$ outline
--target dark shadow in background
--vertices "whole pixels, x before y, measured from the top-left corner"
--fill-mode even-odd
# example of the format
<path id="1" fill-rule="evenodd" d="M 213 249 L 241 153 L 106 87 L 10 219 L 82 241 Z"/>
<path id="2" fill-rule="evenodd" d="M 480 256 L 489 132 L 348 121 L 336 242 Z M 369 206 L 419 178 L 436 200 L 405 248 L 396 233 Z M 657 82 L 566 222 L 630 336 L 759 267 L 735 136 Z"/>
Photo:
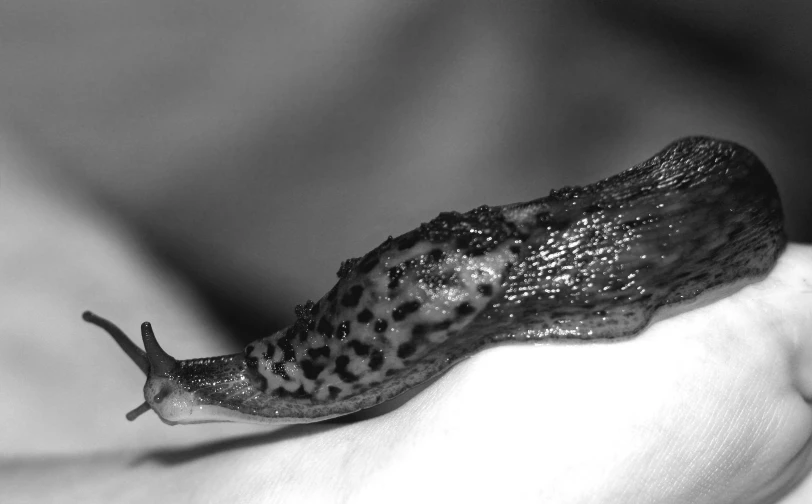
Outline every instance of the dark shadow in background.
<path id="1" fill-rule="evenodd" d="M 776 158 L 789 165 L 779 170 L 773 168 L 781 193 L 786 220 L 786 228 L 791 241 L 812 243 L 812 200 L 809 196 L 812 180 L 812 144 L 809 140 L 812 129 L 812 60 L 790 47 L 765 43 L 763 31 L 765 27 L 780 28 L 778 21 L 758 22 L 770 11 L 769 4 L 753 2 L 728 2 L 727 8 L 737 10 L 736 18 L 753 20 L 751 26 L 738 25 L 731 29 L 728 18 L 707 11 L 681 7 L 679 2 L 663 2 L 657 3 L 635 0 L 588 2 L 594 12 L 615 29 L 645 44 L 660 46 L 681 66 L 699 75 L 712 75 L 728 84 L 729 92 L 757 111 L 764 120 L 763 130 L 775 132 L 785 141 L 780 147 L 784 152 L 773 153 Z M 791 180 L 782 181 L 781 173 L 791 175 Z M 721 2 L 716 2 L 717 12 Z M 805 22 L 812 23 L 812 17 Z"/>
<path id="2" fill-rule="evenodd" d="M 782 192 L 789 236 L 794 241 L 812 242 L 812 199 L 808 194 L 812 185 L 812 147 L 808 132 L 812 130 L 812 59 L 797 52 L 804 39 L 796 34 L 794 48 L 780 46 L 781 36 L 766 37 L 782 29 L 781 21 L 798 31 L 812 20 L 785 19 L 794 9 L 804 13 L 803 0 L 772 5 L 750 1 L 685 2 L 625 0 L 558 2 L 505 1 L 501 2 L 428 2 L 381 39 L 381 49 L 360 67 L 366 72 L 358 85 L 318 112 L 321 120 L 315 127 L 292 114 L 288 122 L 270 119 L 226 146 L 214 146 L 197 154 L 193 162 L 221 162 L 239 153 L 238 163 L 253 166 L 256 173 L 282 162 L 308 171 L 325 159 L 339 159 L 353 155 L 344 148 L 380 135 L 384 126 L 373 118 L 388 116 L 410 99 L 412 89 L 427 85 L 438 68 L 453 62 L 457 48 L 447 46 L 447 33 L 457 21 L 498 23 L 510 27 L 519 47 L 526 52 L 530 86 L 553 82 L 552 92 L 529 98 L 524 115 L 505 150 L 516 159 L 507 158 L 507 165 L 538 167 L 533 161 L 538 152 L 559 149 L 560 170 L 579 166 L 583 152 L 617 140 L 612 136 L 629 118 L 622 105 L 607 99 L 612 89 L 590 96 L 577 96 L 586 112 L 560 131 L 547 125 L 548 119 L 533 112 L 543 109 L 542 102 L 569 100 L 566 59 L 572 55 L 584 57 L 578 64 L 594 64 L 593 46 L 603 40 L 582 41 L 595 26 L 611 36 L 618 34 L 633 44 L 660 48 L 664 60 L 690 75 L 713 78 L 763 121 L 763 129 L 782 139 L 768 154 L 754 149 L 771 169 L 782 164 L 777 182 Z M 209 312 L 222 323 L 235 344 L 245 343 L 273 333 L 294 320 L 294 305 L 307 299 L 284 299 L 285 287 L 281 286 L 274 292 L 248 293 L 264 299 L 251 303 L 201 274 L 203 260 L 194 265 L 185 248 L 173 249 L 173 240 L 142 227 L 141 238 L 165 264 L 196 290 Z M 542 54 L 560 57 L 564 64 L 554 68 L 546 67 Z M 35 138 L 40 124 L 18 124 L 29 137 Z M 553 29 L 559 23 L 582 31 L 574 33 Z M 482 9 L 487 14 L 471 17 L 466 9 Z M 47 152 L 47 146 L 32 144 L 32 152 Z M 357 112 L 346 104 L 366 104 L 366 108 Z M 106 201 L 108 209 L 116 213 L 116 201 Z M 319 138 L 316 153 L 308 135 Z M 605 83 L 595 82 L 586 84 L 598 89 Z M 343 257 L 333 258 L 336 270 Z M 775 21 L 765 14 L 776 13 Z"/>
<path id="3" fill-rule="evenodd" d="M 660 47 L 673 61 L 674 65 L 703 77 L 729 83 L 729 92 L 764 119 L 763 131 L 777 132 L 783 142 L 765 163 L 772 168 L 776 161 L 784 165 L 781 170 L 772 169 L 782 192 L 788 234 L 792 241 L 812 242 L 812 199 L 808 195 L 812 182 L 812 147 L 808 132 L 812 130 L 812 73 L 806 68 L 793 67 L 790 63 L 798 59 L 780 57 L 764 47 L 758 31 L 748 31 L 740 26 L 730 29 L 725 18 L 668 3 L 625 0 L 598 2 L 575 2 L 580 16 L 594 16 L 615 32 L 637 44 Z M 242 344 L 269 334 L 293 321 L 293 305 L 278 307 L 274 311 L 260 310 L 237 299 L 186 270 L 188 280 L 196 286 L 211 310 Z M 578 139 L 589 145 L 599 145 L 600 138 L 609 136 L 614 127 L 596 121 L 622 123 L 623 111 L 613 110 L 611 104 L 595 103 L 596 110 L 581 124 L 574 126 L 578 135 L 574 141 L 569 133 L 544 132 L 544 118 L 529 114 L 522 131 L 517 132 L 513 151 L 533 153 L 530 144 L 539 143 L 539 131 L 547 135 L 551 144 L 564 140 L 564 149 L 579 150 Z M 392 43 L 401 47 L 405 60 L 393 62 L 390 75 L 399 75 L 398 70 L 418 69 L 426 61 L 418 54 L 425 44 L 408 45 L 408 40 L 417 35 L 434 38 L 452 10 L 442 9 L 439 15 L 434 7 L 425 12 L 392 38 Z M 522 18 L 517 24 L 516 36 L 537 47 L 539 51 L 549 50 L 550 40 L 545 38 L 544 27 L 551 16 L 569 17 L 568 10 L 523 8 L 521 3 L 504 5 Z M 744 2 L 727 6 L 739 10 L 738 19 L 758 18 L 757 4 Z M 174 268 L 184 273 L 184 262 L 171 255 L 162 258 Z M 372 98 L 386 108 L 387 98 L 373 94 Z M 378 82 L 361 92 L 368 93 L 380 88 Z M 575 153 L 569 161 L 576 165 L 579 159 Z M 332 137 L 328 131 L 322 131 L 326 138 Z M 542 74 L 536 78 L 550 78 Z M 535 106 L 528 103 L 528 111 Z"/>

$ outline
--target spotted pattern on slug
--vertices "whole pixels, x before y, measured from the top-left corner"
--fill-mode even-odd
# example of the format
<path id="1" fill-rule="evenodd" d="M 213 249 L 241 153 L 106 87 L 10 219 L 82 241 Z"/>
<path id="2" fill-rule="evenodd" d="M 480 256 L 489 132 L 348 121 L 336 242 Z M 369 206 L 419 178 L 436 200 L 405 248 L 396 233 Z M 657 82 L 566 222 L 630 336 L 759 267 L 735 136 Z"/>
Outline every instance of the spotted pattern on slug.
<path id="1" fill-rule="evenodd" d="M 566 187 L 531 202 L 495 207 L 483 206 L 466 213 L 448 212 L 396 238 L 391 237 L 363 257 L 342 261 L 337 283 L 322 299 L 297 306 L 295 324 L 247 346 L 242 354 L 199 360 L 175 361 L 161 350 L 151 333 L 143 335 L 147 352 L 124 348 L 149 375 L 145 391 L 148 406 L 169 424 L 201 421 L 298 422 L 313 421 L 353 412 L 389 399 L 434 376 L 473 353 L 499 342 L 556 339 L 603 340 L 632 336 L 642 331 L 660 307 L 690 301 L 708 290 L 767 274 L 786 245 L 780 201 L 772 178 L 754 154 L 737 144 L 701 137 L 678 140 L 647 161 L 620 174 L 585 187 Z M 104 319 L 94 319 L 121 343 L 118 329 Z"/>
<path id="2" fill-rule="evenodd" d="M 521 241 L 505 237 L 505 243 L 495 246 L 490 240 L 474 244 L 477 254 L 454 243 L 434 243 L 425 240 L 413 241 L 412 237 L 390 241 L 357 263 L 352 272 L 344 272 L 341 282 L 318 303 L 309 303 L 297 308 L 298 321 L 292 326 L 251 345 L 245 350 L 251 371 L 263 381 L 263 392 L 282 397 L 294 394 L 317 402 L 344 398 L 378 385 L 401 372 L 452 337 L 488 306 L 495 294 L 501 292 L 508 266 L 519 257 L 509 247 Z"/>

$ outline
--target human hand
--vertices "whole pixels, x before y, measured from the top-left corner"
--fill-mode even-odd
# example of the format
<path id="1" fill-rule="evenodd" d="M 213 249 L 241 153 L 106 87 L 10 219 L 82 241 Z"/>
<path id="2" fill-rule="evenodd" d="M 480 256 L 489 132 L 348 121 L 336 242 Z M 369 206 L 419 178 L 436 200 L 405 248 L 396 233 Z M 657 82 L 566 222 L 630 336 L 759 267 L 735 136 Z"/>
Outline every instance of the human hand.
<path id="1" fill-rule="evenodd" d="M 267 499 L 376 501 L 383 497 L 395 501 L 426 500 L 540 502 L 782 503 L 805 502 L 811 491 L 808 484 L 789 497 L 784 496 L 812 470 L 810 455 L 812 371 L 812 246 L 791 245 L 769 277 L 713 304 L 658 322 L 633 340 L 611 344 L 507 346 L 483 352 L 460 364 L 406 404 L 389 414 L 350 424 L 301 426 L 240 442 L 158 452 L 141 459 L 145 465 L 169 464 L 169 474 L 158 476 L 158 486 L 174 482 L 180 498 L 193 492 L 224 499 L 238 495 L 241 502 L 261 502 Z"/>

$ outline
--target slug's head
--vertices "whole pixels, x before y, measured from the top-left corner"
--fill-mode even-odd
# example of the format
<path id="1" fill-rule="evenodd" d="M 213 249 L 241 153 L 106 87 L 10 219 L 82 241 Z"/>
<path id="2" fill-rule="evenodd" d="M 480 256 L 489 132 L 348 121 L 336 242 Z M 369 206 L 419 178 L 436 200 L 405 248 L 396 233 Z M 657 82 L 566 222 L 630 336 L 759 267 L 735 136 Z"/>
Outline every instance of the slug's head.
<path id="1" fill-rule="evenodd" d="M 186 390 L 178 380 L 176 374 L 179 365 L 177 361 L 163 350 L 158 343 L 149 322 L 144 322 L 141 327 L 142 338 L 146 352 L 142 350 L 113 323 L 86 310 L 83 314 L 84 320 L 100 327 L 110 334 L 124 351 L 147 376 L 144 392 L 145 402 L 125 415 L 131 421 L 150 409 L 154 410 L 164 423 L 171 425 L 182 423 L 190 423 L 189 419 L 195 403 L 194 395 Z"/>

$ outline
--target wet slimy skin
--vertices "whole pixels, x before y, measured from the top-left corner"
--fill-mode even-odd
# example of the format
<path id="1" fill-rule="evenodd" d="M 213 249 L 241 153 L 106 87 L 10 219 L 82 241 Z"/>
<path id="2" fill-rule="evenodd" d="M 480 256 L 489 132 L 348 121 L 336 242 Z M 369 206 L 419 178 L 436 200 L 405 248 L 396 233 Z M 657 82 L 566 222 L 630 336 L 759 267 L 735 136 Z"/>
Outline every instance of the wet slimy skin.
<path id="1" fill-rule="evenodd" d="M 310 422 L 343 415 L 383 402 L 427 380 L 481 349 L 504 342 L 536 342 L 553 339 L 606 340 L 633 336 L 643 330 L 658 310 L 698 298 L 700 294 L 767 274 L 786 245 L 780 199 L 770 175 L 752 152 L 734 143 L 701 137 L 679 139 L 644 163 L 592 185 L 563 188 L 537 200 L 498 207 L 482 206 L 466 213 L 447 212 L 401 236 L 389 239 L 363 257 L 342 262 L 336 285 L 318 301 L 297 306 L 295 324 L 248 345 L 243 353 L 203 359 L 176 361 L 160 348 L 148 322 L 141 326 L 146 353 L 130 341 L 117 326 L 87 311 L 82 317 L 108 331 L 148 377 L 144 389 L 145 403 L 128 414 L 130 420 L 151 408 L 168 424 L 216 421 L 273 422 Z"/>

